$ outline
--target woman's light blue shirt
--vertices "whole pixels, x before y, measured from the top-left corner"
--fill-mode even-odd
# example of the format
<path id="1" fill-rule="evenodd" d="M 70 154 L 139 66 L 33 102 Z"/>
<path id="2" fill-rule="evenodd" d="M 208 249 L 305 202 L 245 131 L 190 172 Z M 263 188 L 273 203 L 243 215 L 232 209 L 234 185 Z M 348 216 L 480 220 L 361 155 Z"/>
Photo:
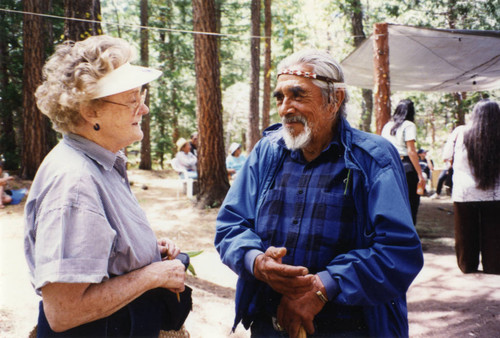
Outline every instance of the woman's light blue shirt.
<path id="1" fill-rule="evenodd" d="M 29 268 L 32 283 L 37 292 L 46 284 L 55 282 L 72 283 L 99 283 L 113 276 L 121 275 L 149 264 L 160 259 L 156 238 L 141 207 L 130 189 L 126 171 L 126 158 L 122 152 L 113 153 L 90 141 L 77 135 L 69 134 L 48 154 L 39 168 L 30 190 L 25 209 L 25 253 Z"/>

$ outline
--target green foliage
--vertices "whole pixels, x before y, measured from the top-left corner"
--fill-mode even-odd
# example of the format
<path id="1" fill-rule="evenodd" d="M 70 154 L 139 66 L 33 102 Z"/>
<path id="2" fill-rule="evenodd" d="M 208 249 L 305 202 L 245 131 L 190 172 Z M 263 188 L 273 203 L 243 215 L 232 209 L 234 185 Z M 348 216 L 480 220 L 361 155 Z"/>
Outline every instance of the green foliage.
<path id="1" fill-rule="evenodd" d="M 201 251 L 194 251 L 186 252 L 186 253 L 190 258 L 195 257 L 203 253 L 203 250 L 199 250 Z M 188 271 L 194 276 L 196 276 L 196 273 L 193 265 L 190 263 L 188 267 Z"/>
<path id="2" fill-rule="evenodd" d="M 1 64 L 5 66 L 0 73 L 0 153 L 5 161 L 5 169 L 11 170 L 15 170 L 19 168 L 20 160 L 20 149 L 17 145 L 19 133 L 22 128 L 22 85 L 23 55 L 21 15 L 14 15 L 4 12 L 0 12 L 0 56 Z M 20 1 L 8 0 L 2 0 L 2 8 L 17 10 L 22 10 L 22 5 Z"/>
<path id="3" fill-rule="evenodd" d="M 149 0 L 149 26 L 153 27 L 149 33 L 150 66 L 162 70 L 165 75 L 150 85 L 151 138 L 155 161 L 161 163 L 176 151 L 173 139 L 178 136 L 187 137 L 197 129 L 193 34 L 189 32 L 193 29 L 191 0 Z M 350 15 L 355 9 L 355 0 L 272 0 L 272 73 L 280 60 L 295 51 L 305 48 L 328 49 L 339 62 L 353 50 L 353 37 L 351 31 Z M 221 76 L 224 110 L 224 129 L 225 143 L 243 142 L 247 123 L 250 69 L 250 0 L 219 0 L 221 25 L 220 50 Z M 498 0 L 469 1 L 444 0 L 360 0 L 363 11 L 363 22 L 365 34 L 369 36 L 375 22 L 387 22 L 438 28 L 445 28 L 491 30 L 500 28 L 500 8 Z M 9 115 L 14 121 L 15 137 L 0 134 L 0 151 L 14 166 L 18 166 L 22 139 L 22 76 L 23 62 L 22 39 L 22 15 L 0 12 L 0 39 L 7 42 L 7 53 L 2 52 L 1 57 L 9 56 L 7 86 L 0 77 L 0 119 L 4 122 Z M 416 103 L 421 146 L 439 148 L 456 121 L 455 116 L 458 109 L 469 112 L 474 104 L 484 93 L 470 93 L 459 103 L 453 95 L 438 93 L 393 93 L 392 102 L 394 106 L 400 98 L 411 97 Z M 101 0 L 104 33 L 123 38 L 139 48 L 139 0 Z M 52 34 L 47 34 L 47 54 L 52 53 L 54 44 L 61 43 L 64 21 L 59 19 L 45 19 L 52 28 Z M 352 94 L 349 106 L 349 116 L 355 116 L 361 109 L 361 95 L 359 89 L 349 88 Z M 50 14 L 64 16 L 64 0 L 53 0 Z M 22 10 L 22 2 L 18 0 L 1 0 L 1 8 Z M 272 122 L 278 120 L 276 111 L 272 106 L 271 113 Z M 498 90 L 487 93 L 494 99 L 498 98 Z M 271 87 L 275 85 L 276 78 L 272 76 Z"/>

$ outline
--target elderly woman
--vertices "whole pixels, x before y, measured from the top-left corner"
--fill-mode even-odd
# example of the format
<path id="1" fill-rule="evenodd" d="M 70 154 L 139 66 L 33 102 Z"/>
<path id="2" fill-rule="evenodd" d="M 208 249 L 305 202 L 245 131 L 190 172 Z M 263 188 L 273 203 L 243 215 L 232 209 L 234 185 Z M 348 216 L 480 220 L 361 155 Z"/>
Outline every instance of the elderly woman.
<path id="1" fill-rule="evenodd" d="M 184 171 L 186 171 L 189 178 L 196 179 L 197 177 L 197 158 L 191 151 L 191 146 L 189 141 L 181 137 L 176 143 L 178 151 L 175 157 L 177 161 L 177 165 Z M 180 175 L 184 175 L 184 172 L 181 172 Z"/>
<path id="2" fill-rule="evenodd" d="M 234 177 L 243 166 L 246 160 L 246 156 L 242 155 L 241 144 L 234 142 L 230 145 L 229 151 L 229 155 L 226 158 L 226 167 L 229 175 L 234 178 Z"/>
<path id="3" fill-rule="evenodd" d="M 145 94 L 141 86 L 161 76 L 161 71 L 130 65 L 136 51 L 123 40 L 106 36 L 95 36 L 80 42 L 67 42 L 59 46 L 44 67 L 44 81 L 36 91 L 37 104 L 41 111 L 50 118 L 55 129 L 65 135 L 60 143 L 46 156 L 35 177 L 26 203 L 25 216 L 25 251 L 33 286 L 42 297 L 38 322 L 38 336 L 158 336 L 160 329 L 166 329 L 171 318 L 167 309 L 172 298 L 177 302 L 175 294 L 185 291 L 185 266 L 175 258 L 181 250 L 168 239 L 157 240 L 142 209 L 130 190 L 122 148 L 142 139 L 141 117 L 150 111 L 144 103 Z M 188 291 L 181 295 L 187 297 Z"/>

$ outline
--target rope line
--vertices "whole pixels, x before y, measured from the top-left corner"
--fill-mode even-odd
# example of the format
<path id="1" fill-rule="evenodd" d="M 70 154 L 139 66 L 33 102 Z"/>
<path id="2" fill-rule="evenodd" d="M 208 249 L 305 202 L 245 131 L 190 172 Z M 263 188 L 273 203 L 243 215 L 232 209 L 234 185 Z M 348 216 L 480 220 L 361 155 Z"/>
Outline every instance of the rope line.
<path id="1" fill-rule="evenodd" d="M 0 8 L 0 11 L 19 14 L 31 15 L 45 17 L 49 18 L 58 19 L 77 21 L 92 23 L 96 23 L 114 26 L 122 26 L 132 28 L 136 28 L 152 30 L 161 31 L 167 31 L 179 33 L 184 33 L 206 35 L 210 35 L 224 37 L 229 37 L 250 39 L 252 38 L 265 39 L 271 37 L 263 36 L 256 36 L 252 35 L 248 36 L 243 36 L 235 34 L 229 34 L 210 32 L 205 32 L 188 30 L 176 29 L 154 27 L 150 26 L 146 26 L 131 24 L 122 24 L 118 23 L 95 20 L 75 18 L 54 15 L 22 11 Z"/>
<path id="2" fill-rule="evenodd" d="M 12 13 L 38 16 L 50 18 L 77 21 L 102 24 L 121 27 L 120 26 L 132 28 L 138 28 L 159 31 L 169 31 L 177 33 L 199 34 L 202 35 L 210 35 L 222 37 L 227 37 L 249 39 L 254 38 L 265 39 L 272 38 L 268 36 L 259 36 L 249 35 L 245 36 L 236 34 L 229 34 L 210 32 L 205 32 L 188 30 L 176 29 L 154 27 L 150 26 L 146 26 L 131 24 L 127 24 L 95 20 L 75 18 L 54 15 L 22 11 L 0 8 L 0 11 Z M 346 38 L 351 38 L 349 39 L 360 37 L 367 37 L 363 35 L 353 35 Z"/>

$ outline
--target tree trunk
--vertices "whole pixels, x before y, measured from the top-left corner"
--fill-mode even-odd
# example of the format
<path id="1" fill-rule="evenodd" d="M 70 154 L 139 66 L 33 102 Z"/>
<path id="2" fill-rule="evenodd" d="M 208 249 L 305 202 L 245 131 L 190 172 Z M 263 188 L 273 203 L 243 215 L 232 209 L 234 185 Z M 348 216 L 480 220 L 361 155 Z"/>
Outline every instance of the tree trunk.
<path id="1" fill-rule="evenodd" d="M 249 105 L 249 124 L 247 134 L 247 150 L 249 153 L 260 138 L 259 121 L 259 86 L 260 64 L 260 38 L 255 37 L 251 39 L 251 77 Z M 252 0 L 251 7 L 251 32 L 252 36 L 260 36 L 260 0 Z"/>
<path id="2" fill-rule="evenodd" d="M 0 97 L 2 97 L 2 103 L 0 106 L 0 154 L 4 156 L 4 159 L 0 158 L 0 161 L 5 159 L 4 169 L 11 170 L 17 169 L 16 159 L 17 155 L 17 148 L 13 113 L 16 107 L 13 104 L 14 100 L 12 90 L 9 94 L 9 83 L 12 79 L 9 70 L 10 59 L 8 41 L 9 40 L 7 36 L 1 36 L 0 41 Z M 2 22 L 6 22 L 3 19 L 7 13 L 0 12 L 0 18 Z M 2 33 L 6 33 L 2 28 Z"/>
<path id="3" fill-rule="evenodd" d="M 229 185 L 225 160 L 225 154 L 223 140 L 223 128 L 219 54 L 217 37 L 213 35 L 194 34 L 197 105 L 197 113 L 199 136 L 198 167 L 199 192 L 197 197 L 199 206 L 203 208 L 220 206 L 227 192 Z M 203 32 L 216 32 L 216 8 L 214 0 L 192 0 L 193 10 L 193 30 Z"/>
<path id="4" fill-rule="evenodd" d="M 100 0 L 80 0 L 76 1 L 72 0 L 64 0 L 65 14 L 66 17 L 97 21 L 101 21 L 101 15 Z M 90 36 L 103 34 L 100 22 L 94 22 L 70 20 L 65 20 L 64 34 L 65 40 L 81 41 Z"/>
<path id="5" fill-rule="evenodd" d="M 350 13 L 351 17 L 351 23 L 352 33 L 354 37 L 354 43 L 355 47 L 359 47 L 366 39 L 366 36 L 364 32 L 363 21 L 363 12 L 362 5 L 360 0 L 350 0 L 351 9 Z M 362 95 L 363 99 L 362 106 L 362 112 L 360 124 L 360 129 L 364 131 L 371 132 L 371 126 L 373 107 L 373 94 L 372 90 L 368 89 L 362 89 Z"/>
<path id="6" fill-rule="evenodd" d="M 454 98 L 457 103 L 457 108 L 454 114 L 454 127 L 460 126 L 465 124 L 465 113 L 463 105 L 463 101 L 466 99 L 467 93 L 465 92 L 454 92 L 452 94 Z M 457 10 L 456 8 L 457 4 L 457 0 L 450 0 L 448 3 L 448 9 L 446 13 L 446 17 L 448 21 L 449 29 L 456 29 L 457 15 Z M 467 16 L 467 14 L 464 14 L 465 19 Z"/>
<path id="7" fill-rule="evenodd" d="M 374 25 L 374 41 L 373 45 L 374 51 L 374 79 L 375 95 L 374 99 L 375 103 L 376 133 L 380 135 L 383 127 L 390 120 L 390 85 L 389 62 L 388 26 L 387 23 L 378 23 Z"/>
<path id="8" fill-rule="evenodd" d="M 362 95 L 363 99 L 362 106 L 362 114 L 360 124 L 360 129 L 367 132 L 371 132 L 371 128 L 373 108 L 373 91 L 369 89 L 362 89 Z"/>
<path id="9" fill-rule="evenodd" d="M 270 125 L 270 111 L 271 89 L 271 45 L 272 23 L 271 4 L 272 0 L 264 0 L 265 26 L 265 50 L 264 73 L 263 103 L 262 116 L 262 131 Z"/>
<path id="10" fill-rule="evenodd" d="M 48 118 L 41 114 L 36 105 L 35 98 L 33 94 L 42 81 L 42 69 L 44 62 L 44 50 L 43 17 L 25 14 L 23 21 L 23 36 L 24 58 L 23 81 L 23 105 L 24 109 L 23 116 L 23 142 L 21 166 L 21 176 L 26 179 L 33 179 L 39 166 L 51 147 L 50 141 L 50 136 L 47 129 L 48 123 Z M 46 8 L 47 2 L 43 0 L 23 0 L 23 8 L 25 12 L 46 13 Z"/>
<path id="11" fill-rule="evenodd" d="M 142 116 L 141 128 L 144 135 L 141 144 L 141 160 L 139 166 L 140 169 L 147 170 L 152 170 L 151 151 L 150 128 L 150 114 Z M 142 65 L 146 67 L 149 65 L 149 57 L 148 30 L 141 27 L 140 34 L 140 52 Z M 145 27 L 148 26 L 148 0 L 141 0 L 140 5 L 141 26 Z M 146 99 L 146 105 L 149 105 L 149 92 Z"/>
<path id="12" fill-rule="evenodd" d="M 456 92 L 452 93 L 455 100 L 457 104 L 456 109 L 454 113 L 454 127 L 460 126 L 465 124 L 465 116 L 464 101 L 466 100 L 467 96 L 467 92 Z"/>

